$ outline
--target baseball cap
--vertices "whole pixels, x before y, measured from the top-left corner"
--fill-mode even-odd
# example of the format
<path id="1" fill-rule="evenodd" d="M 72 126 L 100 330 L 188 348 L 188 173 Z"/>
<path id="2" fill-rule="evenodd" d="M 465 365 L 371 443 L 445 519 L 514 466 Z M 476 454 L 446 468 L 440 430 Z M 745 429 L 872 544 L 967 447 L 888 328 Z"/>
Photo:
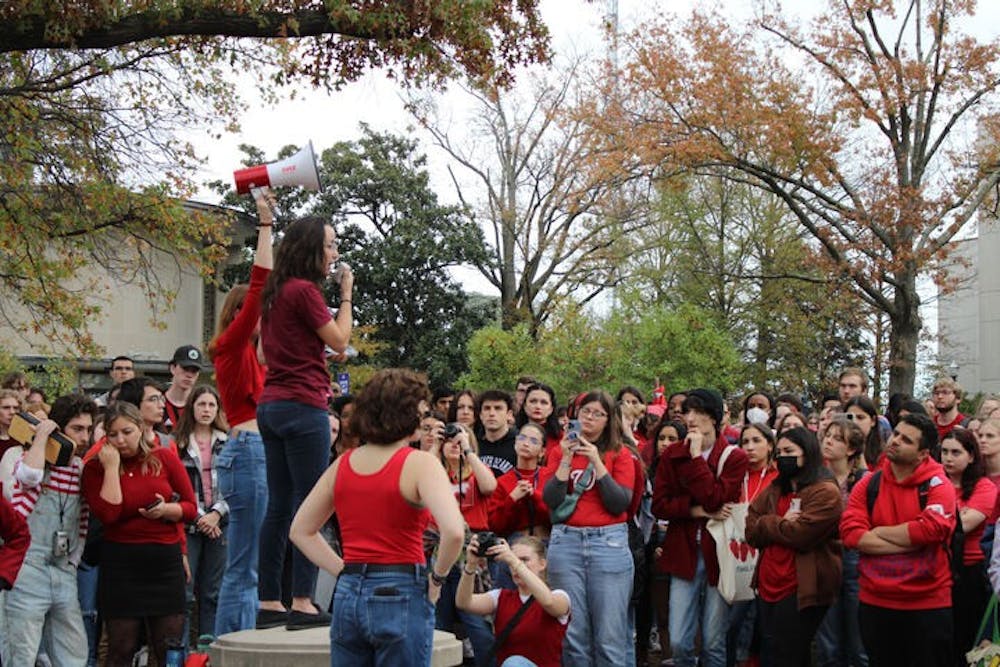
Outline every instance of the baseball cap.
<path id="1" fill-rule="evenodd" d="M 190 345 L 185 345 L 176 349 L 170 363 L 185 368 L 189 368 L 194 367 L 200 370 L 204 368 L 202 352 L 197 347 Z"/>

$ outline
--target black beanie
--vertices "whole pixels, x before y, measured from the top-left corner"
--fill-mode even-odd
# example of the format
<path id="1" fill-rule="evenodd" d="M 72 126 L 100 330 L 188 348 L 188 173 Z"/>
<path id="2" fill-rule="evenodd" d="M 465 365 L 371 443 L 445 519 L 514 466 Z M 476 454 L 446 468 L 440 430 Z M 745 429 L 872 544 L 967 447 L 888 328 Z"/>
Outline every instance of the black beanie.
<path id="1" fill-rule="evenodd" d="M 704 388 L 698 388 L 687 392 L 683 406 L 683 410 L 696 409 L 704 412 L 710 416 L 715 422 L 717 428 L 721 428 L 723 420 L 724 410 L 723 400 L 720 394 L 713 390 Z"/>

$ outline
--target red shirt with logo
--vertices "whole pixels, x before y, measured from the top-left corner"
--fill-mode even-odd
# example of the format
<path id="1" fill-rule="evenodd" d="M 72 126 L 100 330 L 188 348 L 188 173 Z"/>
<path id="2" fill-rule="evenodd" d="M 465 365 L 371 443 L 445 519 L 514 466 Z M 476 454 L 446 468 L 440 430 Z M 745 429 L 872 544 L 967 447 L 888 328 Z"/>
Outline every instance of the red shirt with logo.
<path id="1" fill-rule="evenodd" d="M 627 512 L 612 515 L 606 510 L 596 485 L 596 474 L 593 474 L 587 487 L 580 497 L 574 511 L 565 524 L 580 527 L 594 527 L 626 522 Z M 603 456 L 603 462 L 613 480 L 626 489 L 632 490 L 635 482 L 635 466 L 632 453 L 628 448 L 622 447 L 616 452 L 606 452 Z M 569 480 L 567 486 L 567 494 L 572 493 L 577 479 L 581 476 L 589 461 L 585 456 L 578 454 L 572 457 Z M 561 455 L 549 461 L 542 475 L 545 481 L 553 477 L 561 461 Z"/>

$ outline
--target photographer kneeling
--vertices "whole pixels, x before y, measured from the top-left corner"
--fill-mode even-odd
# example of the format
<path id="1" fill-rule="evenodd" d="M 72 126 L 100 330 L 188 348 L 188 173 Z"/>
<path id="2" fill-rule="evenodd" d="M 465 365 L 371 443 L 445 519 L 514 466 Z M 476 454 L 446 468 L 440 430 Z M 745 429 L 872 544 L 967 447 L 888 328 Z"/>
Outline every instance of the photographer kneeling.
<path id="1" fill-rule="evenodd" d="M 467 556 L 456 596 L 456 606 L 467 612 L 482 615 L 494 614 L 496 637 L 490 657 L 495 656 L 500 667 L 560 667 L 562 656 L 562 646 L 570 616 L 570 597 L 565 591 L 549 589 L 544 580 L 546 566 L 545 547 L 540 539 L 533 537 L 520 537 L 510 547 L 502 538 L 486 546 L 485 555 L 509 566 L 517 590 L 494 589 L 482 594 L 473 594 L 474 575 L 484 564 L 484 559 L 479 556 L 479 537 L 474 534 L 467 548 Z"/>

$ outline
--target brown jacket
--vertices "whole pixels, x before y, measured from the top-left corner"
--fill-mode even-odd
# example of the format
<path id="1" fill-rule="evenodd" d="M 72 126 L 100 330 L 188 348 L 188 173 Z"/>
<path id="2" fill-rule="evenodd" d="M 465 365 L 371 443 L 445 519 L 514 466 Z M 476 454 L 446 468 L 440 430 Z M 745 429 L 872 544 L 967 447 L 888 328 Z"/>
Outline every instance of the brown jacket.
<path id="1" fill-rule="evenodd" d="M 752 546 L 762 550 L 773 544 L 783 545 L 796 551 L 798 609 L 814 606 L 826 606 L 833 603 L 839 591 L 842 575 L 841 546 L 838 536 L 838 526 L 843 507 L 839 488 L 832 479 L 822 479 L 800 490 L 797 495 L 801 500 L 801 514 L 795 521 L 788 521 L 777 515 L 776 510 L 781 488 L 777 480 L 758 495 L 749 507 L 746 528 L 746 541 Z M 754 575 L 753 584 L 756 588 L 760 560 L 758 560 L 758 570 Z"/>

